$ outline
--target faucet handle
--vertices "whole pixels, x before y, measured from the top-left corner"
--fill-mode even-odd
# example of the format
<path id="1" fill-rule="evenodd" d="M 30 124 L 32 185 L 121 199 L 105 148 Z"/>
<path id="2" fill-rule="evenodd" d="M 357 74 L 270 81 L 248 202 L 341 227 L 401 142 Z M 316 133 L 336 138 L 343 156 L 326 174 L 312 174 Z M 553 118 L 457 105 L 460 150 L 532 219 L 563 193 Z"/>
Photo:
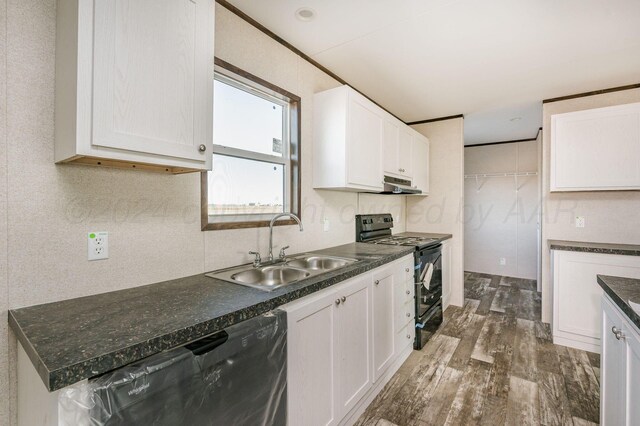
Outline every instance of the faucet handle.
<path id="1" fill-rule="evenodd" d="M 285 252 L 285 250 L 289 248 L 290 246 L 287 245 L 287 246 L 282 247 L 279 254 L 280 259 L 284 259 L 286 257 Z"/>
<path id="2" fill-rule="evenodd" d="M 254 251 L 250 251 L 249 254 L 255 256 L 255 258 L 253 262 L 253 265 L 257 267 L 258 266 L 260 265 L 261 261 L 261 257 L 259 252 Z"/>

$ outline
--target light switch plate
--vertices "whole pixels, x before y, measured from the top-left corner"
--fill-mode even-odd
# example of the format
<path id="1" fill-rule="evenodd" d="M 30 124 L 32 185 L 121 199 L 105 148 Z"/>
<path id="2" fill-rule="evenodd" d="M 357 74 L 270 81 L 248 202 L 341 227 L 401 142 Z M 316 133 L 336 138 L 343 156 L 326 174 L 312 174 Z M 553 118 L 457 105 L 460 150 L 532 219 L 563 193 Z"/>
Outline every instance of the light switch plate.
<path id="1" fill-rule="evenodd" d="M 323 231 L 325 232 L 329 231 L 330 227 L 329 219 L 326 217 L 324 217 L 323 220 Z"/>
<path id="2" fill-rule="evenodd" d="M 506 265 L 506 258 L 502 257 L 499 260 L 499 265 L 504 266 Z"/>
<path id="3" fill-rule="evenodd" d="M 101 232 L 90 232 L 87 234 L 88 240 L 88 260 L 92 261 L 95 260 L 99 260 L 108 259 L 109 255 L 108 244 L 108 232 L 103 231 Z"/>
<path id="4" fill-rule="evenodd" d="M 575 227 L 578 228 L 584 228 L 585 226 L 585 218 L 581 216 L 576 216 L 575 221 Z"/>

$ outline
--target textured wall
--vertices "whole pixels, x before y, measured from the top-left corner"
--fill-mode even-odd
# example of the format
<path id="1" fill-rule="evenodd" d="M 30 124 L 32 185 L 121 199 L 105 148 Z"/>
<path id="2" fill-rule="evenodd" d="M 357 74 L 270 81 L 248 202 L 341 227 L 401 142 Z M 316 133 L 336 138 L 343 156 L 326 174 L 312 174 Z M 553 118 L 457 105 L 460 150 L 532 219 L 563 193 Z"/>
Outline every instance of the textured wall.
<path id="1" fill-rule="evenodd" d="M 407 231 L 449 233 L 453 235 L 452 243 L 452 288 L 449 302 L 454 305 L 460 306 L 464 303 L 463 272 L 463 261 L 464 231 L 462 209 L 464 202 L 464 185 L 463 181 L 464 165 L 464 138 L 463 119 L 460 118 L 412 126 L 418 131 L 428 137 L 430 142 L 430 191 L 428 197 L 407 197 Z"/>
<path id="2" fill-rule="evenodd" d="M 499 177 L 472 179 L 465 179 L 465 225 L 464 270 L 470 271 L 532 279 L 537 279 L 537 251 L 538 246 L 537 225 L 539 217 L 539 176 L 521 177 L 506 176 Z M 482 174 L 528 172 L 538 172 L 538 141 L 525 142 L 465 148 L 465 175 Z M 505 258 L 507 265 L 499 265 L 499 258 Z"/>
<path id="3" fill-rule="evenodd" d="M 552 322 L 552 291 L 550 253 L 548 243 L 550 239 L 581 241 L 640 244 L 640 226 L 638 226 L 638 213 L 640 209 L 640 191 L 583 192 L 549 193 L 550 168 L 550 131 L 551 115 L 555 114 L 636 102 L 640 102 L 640 89 L 622 91 L 543 104 L 543 195 L 544 199 L 542 237 L 542 319 L 546 322 Z M 574 224 L 574 216 L 584 216 L 586 224 L 585 228 L 576 228 Z"/>
<path id="4" fill-rule="evenodd" d="M 55 21 L 55 0 L 8 0 L 6 14 L 4 0 L 0 2 L 0 93 L 8 99 L 0 107 L 0 238 L 7 230 L 7 237 L 0 240 L 0 311 L 6 315 L 7 306 L 14 308 L 121 289 L 189 275 L 248 261 L 247 251 L 258 249 L 265 254 L 269 233 L 264 229 L 201 232 L 199 174 L 172 176 L 150 173 L 53 164 Z M 354 241 L 354 216 L 360 207 L 358 194 L 313 190 L 311 184 L 312 93 L 338 86 L 336 81 L 218 5 L 216 12 L 216 55 L 225 60 L 302 97 L 302 217 L 306 230 L 301 234 L 295 226 L 277 227 L 274 239 L 276 245 L 291 244 L 290 253 Z M 7 392 L 7 377 L 15 368 L 15 338 L 7 337 L 6 321 L 0 328 L 0 424 L 9 424 L 7 397 L 14 398 L 15 388 Z M 86 233 L 91 230 L 108 231 L 110 235 L 110 260 L 89 263 L 86 258 Z M 363 208 L 397 208 L 397 220 L 404 224 L 404 197 L 372 196 L 364 198 Z M 322 217 L 329 218 L 330 231 L 323 231 Z M 6 61 L 4 43 L 7 34 Z"/>
<path id="5" fill-rule="evenodd" d="M 7 0 L 0 0 L 0 319 L 0 424 L 4 425 L 9 424 L 9 400 L 8 337 L 7 311 L 8 307 L 7 260 L 7 162 L 6 114 L 7 110 L 6 93 L 7 86 L 6 81 L 6 69 L 7 51 L 6 46 L 7 26 Z"/>

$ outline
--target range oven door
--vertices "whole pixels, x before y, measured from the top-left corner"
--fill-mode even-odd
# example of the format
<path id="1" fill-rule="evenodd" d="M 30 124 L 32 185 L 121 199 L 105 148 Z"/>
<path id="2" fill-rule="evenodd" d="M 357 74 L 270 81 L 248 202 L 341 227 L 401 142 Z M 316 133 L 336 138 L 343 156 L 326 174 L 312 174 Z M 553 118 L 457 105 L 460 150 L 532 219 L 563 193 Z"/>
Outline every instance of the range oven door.
<path id="1" fill-rule="evenodd" d="M 415 273 L 416 283 L 416 287 L 415 291 L 416 299 L 416 318 L 422 318 L 439 300 L 442 293 L 442 268 L 441 245 L 434 247 L 420 250 L 415 252 L 417 268 Z"/>
<path id="2" fill-rule="evenodd" d="M 419 350 L 430 338 L 437 330 L 443 321 L 442 294 L 442 268 L 441 245 L 438 246 L 417 250 L 415 254 L 416 270 L 415 269 L 416 323 L 416 338 L 414 344 L 414 348 Z"/>
<path id="3" fill-rule="evenodd" d="M 438 301 L 422 318 L 420 318 L 416 324 L 416 336 L 414 344 L 414 348 L 418 350 L 422 348 L 425 343 L 433 336 L 443 322 L 443 313 L 442 300 L 440 297 Z"/>

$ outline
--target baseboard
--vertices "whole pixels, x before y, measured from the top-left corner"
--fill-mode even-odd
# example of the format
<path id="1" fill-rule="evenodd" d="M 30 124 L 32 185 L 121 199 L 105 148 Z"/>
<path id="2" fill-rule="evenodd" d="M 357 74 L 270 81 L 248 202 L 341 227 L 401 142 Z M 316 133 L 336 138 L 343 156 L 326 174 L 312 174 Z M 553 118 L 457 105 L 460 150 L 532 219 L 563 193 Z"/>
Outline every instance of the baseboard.
<path id="1" fill-rule="evenodd" d="M 600 344 L 579 341 L 553 335 L 553 343 L 559 345 L 573 348 L 586 351 L 600 354 L 601 350 Z"/>
<path id="2" fill-rule="evenodd" d="M 341 426 L 352 426 L 366 410 L 371 403 L 411 354 L 413 350 L 412 346 L 408 346 L 399 356 L 398 358 L 376 382 L 363 398 L 359 402 L 342 420 L 339 424 Z"/>

